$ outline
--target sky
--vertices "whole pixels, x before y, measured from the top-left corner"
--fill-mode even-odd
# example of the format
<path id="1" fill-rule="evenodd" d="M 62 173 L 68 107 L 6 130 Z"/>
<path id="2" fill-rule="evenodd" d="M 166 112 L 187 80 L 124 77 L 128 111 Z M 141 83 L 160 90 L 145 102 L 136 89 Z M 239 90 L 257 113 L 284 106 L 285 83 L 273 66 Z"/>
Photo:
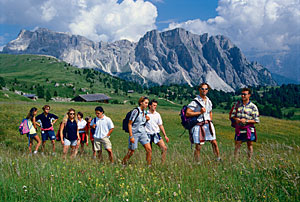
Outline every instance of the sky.
<path id="1" fill-rule="evenodd" d="M 21 29 L 34 30 L 38 27 L 47 28 L 54 31 L 71 33 L 84 36 L 94 41 L 107 41 L 109 42 L 122 39 L 127 39 L 131 41 L 137 41 L 148 31 L 155 29 L 162 31 L 181 27 L 196 34 L 208 33 L 210 35 L 225 35 L 234 43 L 243 50 L 275 51 L 288 50 L 291 46 L 300 44 L 300 0 L 62 0 L 0 0 L 0 47 L 12 40 L 16 38 Z"/>

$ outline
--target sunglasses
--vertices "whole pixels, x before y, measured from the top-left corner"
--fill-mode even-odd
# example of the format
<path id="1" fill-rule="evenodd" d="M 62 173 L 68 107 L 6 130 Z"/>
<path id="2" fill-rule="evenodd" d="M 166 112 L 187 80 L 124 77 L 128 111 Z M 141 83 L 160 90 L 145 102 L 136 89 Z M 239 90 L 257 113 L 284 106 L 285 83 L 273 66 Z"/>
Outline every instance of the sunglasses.
<path id="1" fill-rule="evenodd" d="M 69 113 L 69 115 L 75 115 L 75 113 Z"/>
<path id="2" fill-rule="evenodd" d="M 241 93 L 241 96 L 245 96 L 249 94 L 243 93 Z"/>
<path id="3" fill-rule="evenodd" d="M 208 90 L 208 88 L 201 88 L 201 90 Z"/>

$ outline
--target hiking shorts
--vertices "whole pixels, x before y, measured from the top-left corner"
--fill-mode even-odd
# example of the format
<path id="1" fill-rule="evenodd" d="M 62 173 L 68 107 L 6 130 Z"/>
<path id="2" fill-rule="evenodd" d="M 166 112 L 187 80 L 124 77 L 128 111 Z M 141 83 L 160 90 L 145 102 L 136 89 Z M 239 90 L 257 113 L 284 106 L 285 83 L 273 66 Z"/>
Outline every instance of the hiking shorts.
<path id="1" fill-rule="evenodd" d="M 94 149 L 95 151 L 99 151 L 102 150 L 102 145 L 106 150 L 108 149 L 112 149 L 112 145 L 110 139 L 107 137 L 105 137 L 101 139 L 94 139 Z"/>
<path id="2" fill-rule="evenodd" d="M 257 138 L 256 137 L 255 132 L 251 132 L 250 140 L 249 138 L 248 140 L 247 134 L 248 133 L 244 132 L 241 131 L 240 135 L 235 134 L 235 141 L 241 141 L 243 142 L 252 141 L 256 142 Z"/>
<path id="3" fill-rule="evenodd" d="M 65 138 L 64 139 L 64 146 L 77 146 L 77 140 L 69 140 Z"/>
<path id="4" fill-rule="evenodd" d="M 44 141 L 48 140 L 48 138 L 51 140 L 56 140 L 56 138 L 55 134 L 53 130 L 49 130 L 47 131 L 41 131 L 42 141 Z"/>
<path id="5" fill-rule="evenodd" d="M 143 145 L 148 144 L 146 143 L 150 143 L 150 140 L 147 134 L 145 133 L 136 133 L 138 134 L 134 134 L 133 136 L 135 140 L 134 143 L 131 143 L 130 140 L 130 136 L 128 140 L 129 142 L 128 149 L 134 150 L 138 148 L 138 142 L 139 142 Z"/>
<path id="6" fill-rule="evenodd" d="M 32 134 L 27 134 L 27 137 L 29 138 L 33 138 L 38 134 L 36 133 Z"/>
<path id="7" fill-rule="evenodd" d="M 209 124 L 207 124 L 203 125 L 203 128 L 205 132 L 205 141 L 209 141 L 216 140 L 215 129 L 212 123 L 211 122 L 212 126 L 212 132 L 215 134 L 211 134 L 210 130 L 209 129 Z M 201 126 L 197 125 L 192 128 L 193 140 L 195 144 L 200 144 L 204 144 L 206 142 L 202 142 L 200 143 L 200 139 L 199 134 L 200 127 Z"/>
<path id="8" fill-rule="evenodd" d="M 150 139 L 150 144 L 154 143 L 155 144 L 156 144 L 162 139 L 159 133 L 154 133 L 156 134 L 147 134 L 149 139 Z"/>

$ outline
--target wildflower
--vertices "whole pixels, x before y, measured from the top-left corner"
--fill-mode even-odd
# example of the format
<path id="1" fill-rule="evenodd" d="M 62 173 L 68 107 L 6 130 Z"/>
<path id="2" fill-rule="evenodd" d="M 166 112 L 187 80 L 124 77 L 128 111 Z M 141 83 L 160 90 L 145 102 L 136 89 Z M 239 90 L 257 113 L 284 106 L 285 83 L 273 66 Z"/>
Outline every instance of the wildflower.
<path id="1" fill-rule="evenodd" d="M 175 192 L 173 192 L 173 196 L 176 197 L 177 195 L 177 193 Z"/>
<path id="2" fill-rule="evenodd" d="M 77 182 L 80 184 L 83 182 L 79 181 Z"/>
<path id="3" fill-rule="evenodd" d="M 28 189 L 27 188 L 24 184 L 22 188 L 24 189 Z"/>

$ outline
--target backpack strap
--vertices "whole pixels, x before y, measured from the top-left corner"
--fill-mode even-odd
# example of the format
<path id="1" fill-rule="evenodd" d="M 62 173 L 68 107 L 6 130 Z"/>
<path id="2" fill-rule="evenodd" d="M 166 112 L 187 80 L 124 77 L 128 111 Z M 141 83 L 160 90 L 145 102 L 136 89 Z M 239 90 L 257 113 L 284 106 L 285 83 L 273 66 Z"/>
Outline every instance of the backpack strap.
<path id="1" fill-rule="evenodd" d="M 203 107 L 198 100 L 194 99 L 192 100 L 194 101 L 201 107 L 199 108 L 203 108 Z"/>
<path id="2" fill-rule="evenodd" d="M 137 107 L 132 110 L 132 111 L 136 109 L 137 109 L 138 112 L 135 118 L 132 123 L 132 126 L 138 117 L 140 112 L 138 108 Z"/>

